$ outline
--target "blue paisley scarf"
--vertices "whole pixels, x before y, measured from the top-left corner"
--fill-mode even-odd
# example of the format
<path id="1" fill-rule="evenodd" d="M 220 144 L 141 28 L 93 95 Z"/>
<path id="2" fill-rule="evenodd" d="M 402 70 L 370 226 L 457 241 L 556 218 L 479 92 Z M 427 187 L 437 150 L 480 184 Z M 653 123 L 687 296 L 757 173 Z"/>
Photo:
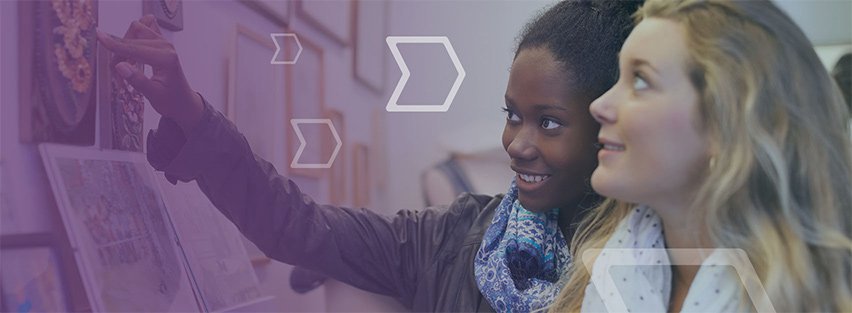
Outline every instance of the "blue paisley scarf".
<path id="1" fill-rule="evenodd" d="M 525 210 L 519 202 L 517 184 L 513 181 L 509 191 L 504 197 L 496 210 L 492 223 L 487 230 L 474 262 L 476 280 L 480 291 L 497 312 L 528 312 L 546 307 L 554 300 L 561 288 L 559 281 L 562 270 L 570 261 L 567 243 L 558 226 L 558 208 L 544 213 L 535 213 Z"/>

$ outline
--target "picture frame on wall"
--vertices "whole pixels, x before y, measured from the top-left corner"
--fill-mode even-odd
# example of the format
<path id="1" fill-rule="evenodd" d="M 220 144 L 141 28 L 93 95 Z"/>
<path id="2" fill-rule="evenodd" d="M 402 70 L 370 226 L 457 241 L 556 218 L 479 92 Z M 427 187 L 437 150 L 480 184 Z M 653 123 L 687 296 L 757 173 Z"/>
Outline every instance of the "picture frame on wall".
<path id="1" fill-rule="evenodd" d="M 0 239 L 0 262 L 4 265 L 0 274 L 0 290 L 3 312 L 66 312 L 73 311 L 71 305 L 67 282 L 63 269 L 64 263 L 57 241 L 51 233 L 33 233 L 25 234 L 3 235 Z"/>
<path id="2" fill-rule="evenodd" d="M 288 0 L 238 0 L 259 14 L 263 16 L 280 26 L 286 27 L 290 24 L 291 4 L 292 1 Z"/>
<path id="3" fill-rule="evenodd" d="M 64 228 L 92 311 L 101 312 L 133 311 L 142 312 L 186 312 L 200 310 L 200 300 L 182 248 L 177 242 L 175 230 L 159 190 L 159 184 L 144 155 L 140 153 L 114 150 L 103 150 L 65 145 L 43 143 L 38 146 Z"/>
<path id="4" fill-rule="evenodd" d="M 351 44 L 351 23 L 354 5 L 352 1 L 325 1 L 297 0 L 296 5 L 299 16 L 339 44 L 346 46 Z"/>
<path id="5" fill-rule="evenodd" d="M 352 148 L 353 186 L 352 185 L 354 203 L 353 201 L 354 207 L 366 207 L 370 205 L 370 198 L 371 188 L 369 150 L 368 146 L 363 144 L 355 144 Z"/>
<path id="6" fill-rule="evenodd" d="M 173 31 L 179 31 L 183 30 L 183 0 L 143 0 L 143 14 L 150 14 L 155 16 L 160 27 Z"/>
<path id="7" fill-rule="evenodd" d="M 381 93 L 385 90 L 386 74 L 387 45 L 385 39 L 387 35 L 387 27 L 388 5 L 387 1 L 363 0 L 356 0 L 354 4 L 353 23 L 353 72 L 355 79 L 376 93 Z"/>
<path id="8" fill-rule="evenodd" d="M 139 152 L 143 152 L 143 136 L 145 99 L 142 93 L 120 79 L 116 79 L 110 65 L 114 55 L 104 47 L 100 45 L 98 60 L 98 89 L 99 143 L 100 148 Z M 139 71 L 143 70 L 141 63 L 135 65 Z"/>
<path id="9" fill-rule="evenodd" d="M 377 192 L 384 193 L 388 190 L 388 166 L 389 162 L 387 144 L 387 111 L 383 108 L 377 108 L 372 110 L 371 123 L 371 132 L 372 146 L 371 150 L 372 154 L 371 158 L 371 175 L 373 186 Z"/>
<path id="10" fill-rule="evenodd" d="M 329 197 L 332 204 L 339 205 L 345 204 L 347 200 L 346 179 L 347 180 L 345 158 L 338 157 L 331 166 L 329 178 Z M 332 109 L 326 109 L 326 117 L 331 120 L 340 137 L 343 146 L 340 151 L 345 151 L 345 123 L 343 113 L 338 110 Z M 336 143 L 334 140 L 326 142 L 324 154 L 331 155 L 335 147 Z"/>
<path id="11" fill-rule="evenodd" d="M 286 95 L 287 82 L 286 67 L 271 65 L 270 60 L 277 49 L 270 37 L 238 24 L 232 34 L 230 55 L 228 57 L 228 90 L 225 114 L 238 128 L 246 138 L 255 153 L 275 166 L 281 168 L 289 163 L 286 157 L 289 153 L 285 134 L 289 132 L 287 118 L 287 109 L 289 101 Z"/>
<path id="12" fill-rule="evenodd" d="M 258 267 L 263 266 L 269 264 L 272 260 L 253 243 L 248 239 L 242 236 L 242 241 L 245 248 L 251 264 L 254 267 Z"/>
<path id="13" fill-rule="evenodd" d="M 19 12 L 19 58 L 20 140 L 25 143 L 42 142 L 53 142 L 85 146 L 95 145 L 95 137 L 97 89 L 96 83 L 97 63 L 97 48 L 96 29 L 98 21 L 98 0 L 61 2 L 65 5 L 53 6 L 51 1 L 22 1 L 17 3 Z"/>
<path id="14" fill-rule="evenodd" d="M 240 233 L 239 229 L 222 214 L 203 193 L 196 182 L 191 182 L 173 185 L 166 178 L 164 173 L 157 174 L 163 197 L 188 263 L 191 275 L 197 287 L 204 308 L 203 312 L 235 312 L 237 307 L 245 307 L 266 297 L 262 294 L 257 276 L 253 267 L 255 257 L 247 244 L 248 240 Z M 270 261 L 256 247 L 251 245 L 267 262 Z"/>
<path id="15" fill-rule="evenodd" d="M 305 167 L 300 165 L 326 164 L 331 156 L 325 152 L 325 148 L 329 143 L 334 141 L 331 130 L 326 123 L 299 123 L 298 127 L 305 140 L 305 145 L 300 154 L 299 149 L 301 144 L 290 121 L 302 119 L 323 119 L 326 115 L 325 92 L 325 65 L 323 48 L 312 40 L 301 34 L 297 34 L 302 46 L 302 51 L 297 62 L 287 66 L 288 98 L 287 115 L 288 159 L 289 173 L 296 175 L 318 178 L 323 177 L 327 171 L 327 168 Z M 286 50 L 290 59 L 298 51 L 291 44 Z M 289 166 L 293 164 L 301 164 L 298 166 Z"/>

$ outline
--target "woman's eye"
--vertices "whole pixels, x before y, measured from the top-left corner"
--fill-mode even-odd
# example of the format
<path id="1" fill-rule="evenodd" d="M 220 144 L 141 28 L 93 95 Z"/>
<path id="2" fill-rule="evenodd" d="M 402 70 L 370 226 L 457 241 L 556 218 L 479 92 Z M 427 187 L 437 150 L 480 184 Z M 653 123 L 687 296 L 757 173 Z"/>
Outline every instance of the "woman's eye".
<path id="1" fill-rule="evenodd" d="M 516 114 L 511 110 L 507 108 L 503 108 L 502 110 L 507 114 L 507 120 L 515 122 L 519 122 L 520 120 L 520 119 L 517 114 Z"/>
<path id="2" fill-rule="evenodd" d="M 551 129 L 555 129 L 562 126 L 560 123 L 550 119 L 548 119 L 547 118 L 542 120 L 541 125 L 542 128 L 550 130 Z"/>
<path id="3" fill-rule="evenodd" d="M 639 74 L 638 73 L 634 75 L 634 90 L 643 90 L 648 88 L 649 87 L 647 83 L 643 77 Z"/>

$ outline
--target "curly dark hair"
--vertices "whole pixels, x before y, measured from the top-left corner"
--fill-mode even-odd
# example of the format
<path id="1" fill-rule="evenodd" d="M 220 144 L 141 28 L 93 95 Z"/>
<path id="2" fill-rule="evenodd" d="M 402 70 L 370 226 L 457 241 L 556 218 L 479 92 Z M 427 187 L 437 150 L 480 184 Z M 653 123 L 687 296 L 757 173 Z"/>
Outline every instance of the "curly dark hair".
<path id="1" fill-rule="evenodd" d="M 518 41 L 515 57 L 524 49 L 537 48 L 547 48 L 558 62 L 562 64 L 572 87 L 590 100 L 597 98 L 614 85 L 618 77 L 618 53 L 634 25 L 632 16 L 644 1 L 624 0 L 570 0 L 560 2 L 541 13 L 526 25 Z"/>

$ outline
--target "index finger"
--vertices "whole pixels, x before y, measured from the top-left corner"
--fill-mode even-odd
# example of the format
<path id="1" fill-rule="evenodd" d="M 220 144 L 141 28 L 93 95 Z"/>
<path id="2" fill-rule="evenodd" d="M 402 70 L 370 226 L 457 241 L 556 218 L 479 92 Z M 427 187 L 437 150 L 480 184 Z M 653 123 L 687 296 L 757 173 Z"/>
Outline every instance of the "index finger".
<path id="1" fill-rule="evenodd" d="M 115 53 L 136 59 L 145 63 L 153 65 L 168 65 L 172 57 L 168 49 L 164 49 L 153 46 L 161 41 L 159 40 L 127 40 L 116 38 L 98 30 L 98 37 L 99 41 L 104 44 L 107 49 Z"/>
<path id="2" fill-rule="evenodd" d="M 149 28 L 154 32 L 159 35 L 162 35 L 158 23 L 156 19 L 153 15 L 149 14 L 144 16 L 138 21 Z"/>
<path id="3" fill-rule="evenodd" d="M 153 39 L 162 38 L 156 23 L 156 19 L 151 15 L 146 15 L 138 20 L 132 21 L 128 33 L 124 38 L 136 38 Z"/>
<path id="4" fill-rule="evenodd" d="M 160 35 L 150 28 L 145 23 L 154 18 L 152 15 L 147 15 L 137 21 L 132 21 L 127 30 L 123 38 L 126 40 L 131 39 L 143 38 L 148 39 L 157 39 L 161 38 Z M 117 55 L 111 62 L 111 66 L 115 66 L 118 62 L 128 61 L 126 56 Z"/>

